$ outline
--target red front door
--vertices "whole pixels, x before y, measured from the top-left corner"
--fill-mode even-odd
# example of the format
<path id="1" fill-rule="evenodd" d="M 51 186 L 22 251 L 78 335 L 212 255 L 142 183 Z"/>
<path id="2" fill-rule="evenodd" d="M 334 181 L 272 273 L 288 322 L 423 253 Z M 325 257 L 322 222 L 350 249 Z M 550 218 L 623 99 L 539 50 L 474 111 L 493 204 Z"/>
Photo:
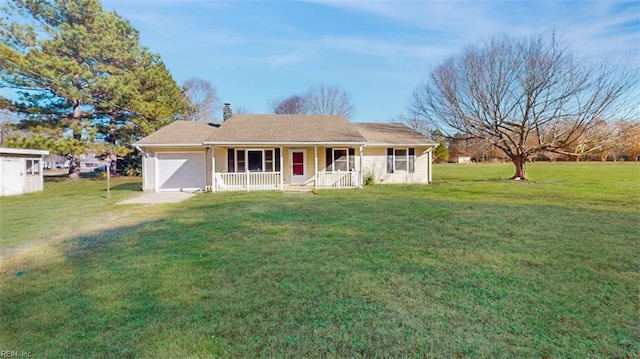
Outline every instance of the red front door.
<path id="1" fill-rule="evenodd" d="M 303 183 L 306 179 L 305 161 L 305 157 L 306 151 L 302 150 L 293 150 L 291 153 L 291 183 Z"/>

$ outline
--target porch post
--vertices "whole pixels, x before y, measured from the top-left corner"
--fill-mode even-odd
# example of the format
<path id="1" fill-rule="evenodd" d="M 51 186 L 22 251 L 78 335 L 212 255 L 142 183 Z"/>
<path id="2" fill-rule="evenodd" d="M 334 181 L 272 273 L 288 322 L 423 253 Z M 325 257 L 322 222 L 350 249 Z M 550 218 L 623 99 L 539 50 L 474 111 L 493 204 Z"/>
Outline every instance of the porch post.
<path id="1" fill-rule="evenodd" d="M 283 157 L 284 159 L 283 150 L 283 146 L 280 146 L 280 179 L 279 179 L 281 190 L 284 191 L 284 164 Z"/>
<path id="2" fill-rule="evenodd" d="M 140 149 L 140 148 L 136 146 L 136 147 L 138 150 L 138 151 L 142 152 L 142 174 L 143 178 L 142 185 L 142 190 L 145 191 L 146 191 L 146 179 L 148 175 L 146 172 L 147 170 L 147 164 L 146 166 L 147 158 L 147 154 Z M 0 165 L 1 167 L 1 162 Z"/>
<path id="3" fill-rule="evenodd" d="M 359 174 L 358 187 L 361 188 L 363 187 L 364 174 L 363 171 L 363 157 L 364 145 L 360 145 L 359 164 L 360 169 Z"/>
<path id="4" fill-rule="evenodd" d="M 318 147 L 316 146 L 314 146 L 314 188 L 317 189 L 318 177 L 318 150 L 317 152 Z"/>
<path id="5" fill-rule="evenodd" d="M 216 192 L 216 188 L 215 167 L 215 147 L 211 147 L 210 151 L 211 159 L 211 188 L 212 192 Z"/>
<path id="6" fill-rule="evenodd" d="M 427 158 L 428 162 L 427 166 L 428 172 L 428 183 L 432 183 L 432 153 L 433 147 L 428 149 L 428 154 Z"/>

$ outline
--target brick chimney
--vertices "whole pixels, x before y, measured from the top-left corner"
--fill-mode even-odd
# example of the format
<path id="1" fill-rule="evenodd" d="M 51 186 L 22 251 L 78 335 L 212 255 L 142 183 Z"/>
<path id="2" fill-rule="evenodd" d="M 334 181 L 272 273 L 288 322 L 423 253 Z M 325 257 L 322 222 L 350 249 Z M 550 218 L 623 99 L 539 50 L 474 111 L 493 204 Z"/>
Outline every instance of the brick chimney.
<path id="1" fill-rule="evenodd" d="M 230 105 L 230 103 L 224 103 L 223 112 L 223 122 L 229 119 L 232 115 L 232 111 Z"/>

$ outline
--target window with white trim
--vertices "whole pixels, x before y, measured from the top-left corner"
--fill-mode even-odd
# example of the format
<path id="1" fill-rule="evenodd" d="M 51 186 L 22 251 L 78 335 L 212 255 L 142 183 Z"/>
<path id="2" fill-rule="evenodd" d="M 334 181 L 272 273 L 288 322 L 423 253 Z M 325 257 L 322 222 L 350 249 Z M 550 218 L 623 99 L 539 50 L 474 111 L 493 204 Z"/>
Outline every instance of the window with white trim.
<path id="1" fill-rule="evenodd" d="M 355 170 L 355 149 L 351 148 L 326 148 L 326 171 L 348 171 Z"/>
<path id="2" fill-rule="evenodd" d="M 345 147 L 345 149 L 333 149 L 333 170 L 336 171 L 346 171 L 348 170 L 349 158 L 348 151 Z"/>
<path id="3" fill-rule="evenodd" d="M 406 172 L 413 173 L 415 170 L 415 148 L 387 148 L 387 173 Z"/>
<path id="4" fill-rule="evenodd" d="M 41 165 L 41 161 L 38 159 L 27 159 L 26 162 L 26 174 L 29 175 L 39 175 L 40 173 Z"/>
<path id="5" fill-rule="evenodd" d="M 236 150 L 236 158 L 237 168 L 237 172 L 245 172 L 246 170 L 246 164 L 245 157 L 246 151 L 242 150 Z"/>
<path id="6" fill-rule="evenodd" d="M 273 172 L 274 170 L 274 151 L 272 150 L 265 150 L 264 153 L 264 166 L 265 172 Z"/>
<path id="7" fill-rule="evenodd" d="M 280 171 L 280 149 L 237 149 L 229 148 L 227 154 L 227 160 L 228 172 L 275 172 Z"/>
<path id="8" fill-rule="evenodd" d="M 264 160 L 263 150 L 247 150 L 248 166 L 248 172 L 263 172 L 264 168 L 265 168 L 263 158 Z"/>

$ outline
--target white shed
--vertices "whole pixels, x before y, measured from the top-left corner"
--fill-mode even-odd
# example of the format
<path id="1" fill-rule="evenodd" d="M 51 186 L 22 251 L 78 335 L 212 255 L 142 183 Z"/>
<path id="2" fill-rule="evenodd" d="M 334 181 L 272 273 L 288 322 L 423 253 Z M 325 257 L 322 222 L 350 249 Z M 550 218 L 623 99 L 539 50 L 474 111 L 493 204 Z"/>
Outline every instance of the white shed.
<path id="1" fill-rule="evenodd" d="M 32 192 L 43 191 L 43 156 L 48 155 L 49 151 L 26 149 L 4 148 L 0 148 L 0 196 L 18 195 Z"/>

